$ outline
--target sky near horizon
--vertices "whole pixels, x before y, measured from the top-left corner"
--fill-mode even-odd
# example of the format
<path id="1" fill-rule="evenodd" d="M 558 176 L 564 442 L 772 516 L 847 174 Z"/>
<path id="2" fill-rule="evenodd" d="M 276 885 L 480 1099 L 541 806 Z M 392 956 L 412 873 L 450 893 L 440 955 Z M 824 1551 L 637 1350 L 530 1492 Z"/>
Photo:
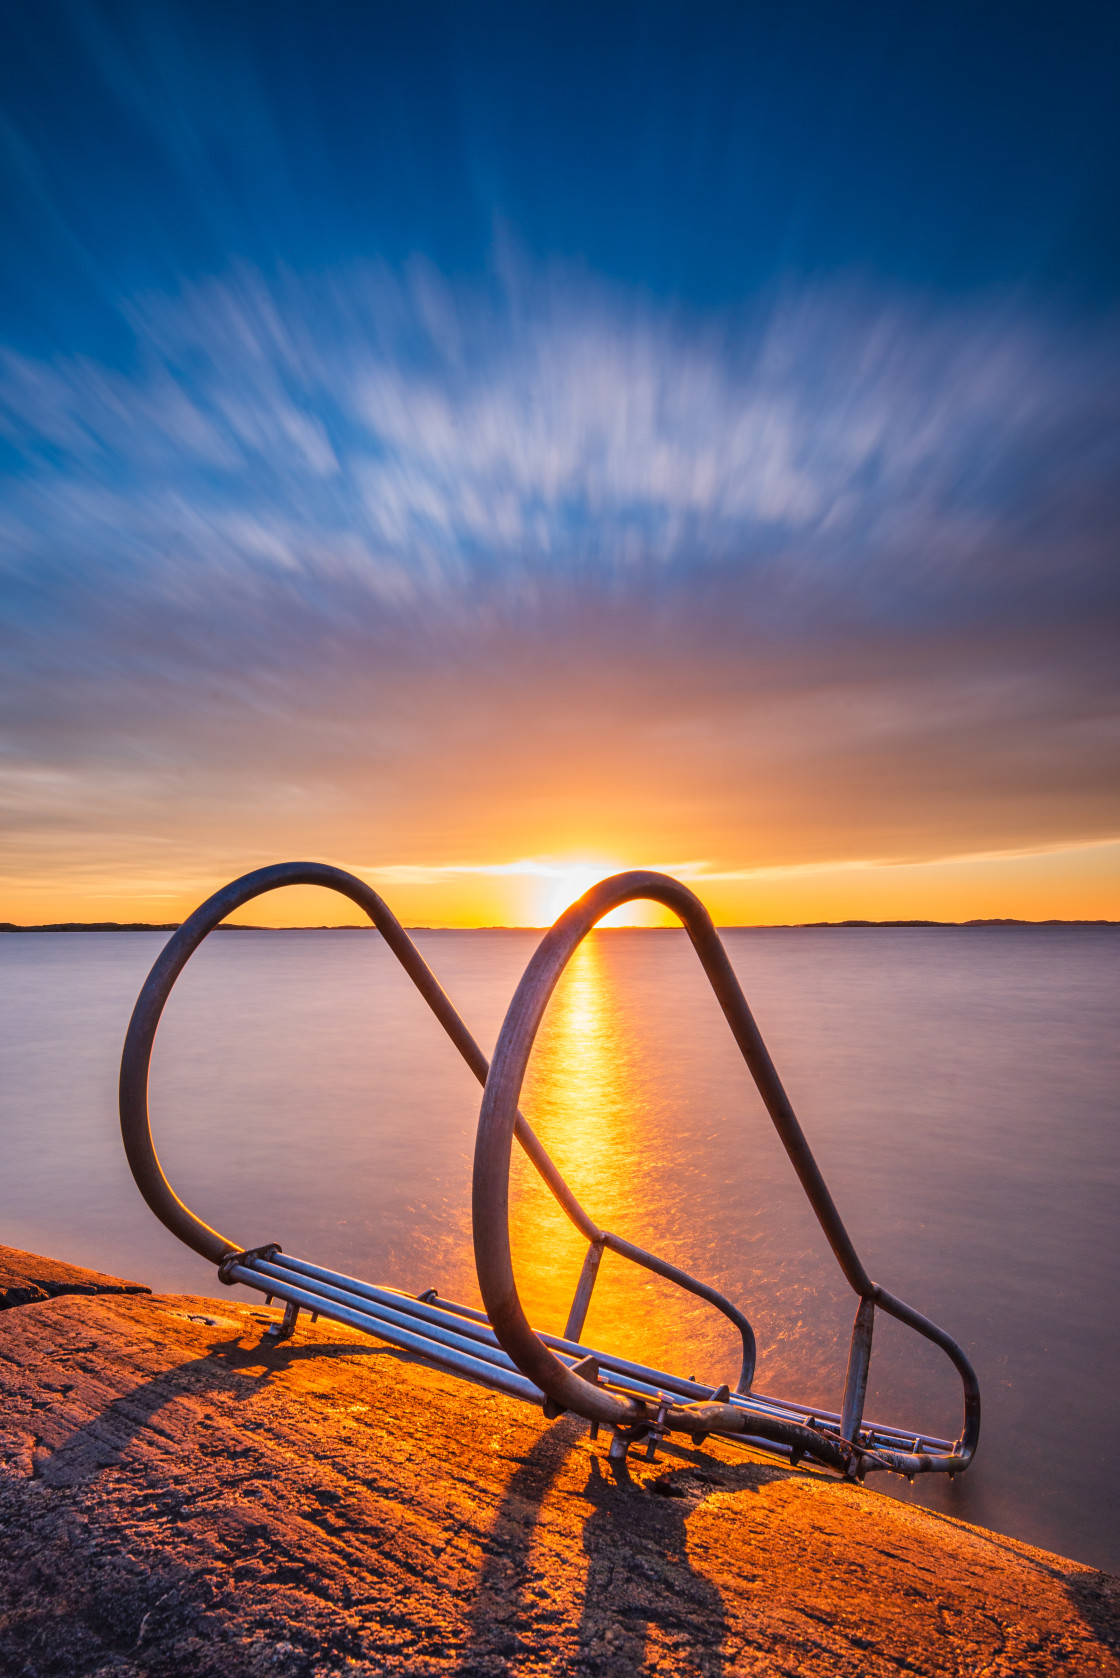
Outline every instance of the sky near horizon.
<path id="1" fill-rule="evenodd" d="M 1120 108 L 1120 12 L 1096 6 L 510 6 L 0 1 L 0 648 L 4 920 L 176 919 L 225 880 L 267 862 L 307 856 L 362 873 L 410 924 L 541 924 L 599 875 L 625 866 L 660 867 L 685 876 L 723 922 L 916 917 L 1119 918 Z M 295 892 L 250 920 L 351 921 L 349 905 Z"/>

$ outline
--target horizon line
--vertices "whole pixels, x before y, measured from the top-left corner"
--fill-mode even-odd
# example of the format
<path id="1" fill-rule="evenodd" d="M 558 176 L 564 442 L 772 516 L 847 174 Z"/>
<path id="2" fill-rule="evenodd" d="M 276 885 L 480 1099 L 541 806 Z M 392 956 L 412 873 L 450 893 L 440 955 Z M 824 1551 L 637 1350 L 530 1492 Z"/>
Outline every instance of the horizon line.
<path id="1" fill-rule="evenodd" d="M 955 928 L 1013 926 L 1120 926 L 1120 921 L 1103 917 L 1046 917 L 1035 919 L 1020 917 L 976 917 L 963 920 L 940 920 L 912 917 L 876 920 L 857 918 L 795 922 L 740 922 L 716 924 L 717 931 L 766 930 Z M 169 932 L 178 931 L 184 922 L 161 923 L 106 921 L 76 921 L 22 924 L 0 921 L 0 933 L 104 931 Z M 231 932 L 254 931 L 284 932 L 295 931 L 377 931 L 373 923 L 323 923 L 285 926 L 225 921 L 210 930 Z M 458 932 L 502 931 L 546 933 L 552 924 L 495 923 L 466 926 L 427 923 L 404 926 L 405 932 L 451 931 Z M 648 926 L 636 925 L 595 926 L 589 930 L 607 933 L 634 932 L 684 932 L 684 926 Z"/>

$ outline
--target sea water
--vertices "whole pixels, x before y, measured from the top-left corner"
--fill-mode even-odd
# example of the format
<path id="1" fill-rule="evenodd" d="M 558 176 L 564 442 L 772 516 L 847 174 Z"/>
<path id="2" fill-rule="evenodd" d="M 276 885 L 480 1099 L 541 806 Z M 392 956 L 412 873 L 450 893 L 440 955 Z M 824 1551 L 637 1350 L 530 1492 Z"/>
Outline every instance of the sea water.
<path id="1" fill-rule="evenodd" d="M 1014 927 L 735 930 L 724 934 L 728 950 L 841 1214 L 872 1277 L 954 1334 L 977 1366 L 984 1424 L 975 1467 L 952 1483 L 873 1477 L 870 1486 L 1120 1572 L 1120 1467 L 1113 1437 L 1120 1375 L 1120 928 Z M 230 931 L 211 936 L 180 978 L 158 1034 L 152 1077 L 153 1133 L 175 1190 L 209 1222 L 242 1246 L 278 1240 L 288 1252 L 371 1280 L 477 1303 L 471 1254 L 469 1180 L 479 1089 L 374 931 Z M 610 930 L 591 936 L 549 1005 L 521 1105 L 584 1205 L 600 1223 L 717 1285 L 749 1314 L 759 1339 L 758 1390 L 838 1409 L 854 1301 L 813 1218 L 683 932 Z M 118 1057 L 131 1005 L 164 936 L 136 932 L 0 936 L 1 1177 L 0 1241 L 132 1277 L 159 1289 L 221 1295 L 213 1269 L 177 1243 L 145 1208 L 126 1170 L 115 1107 Z M 610 1254 L 605 1257 L 584 1339 L 714 1384 L 737 1376 L 736 1334 L 714 1309 Z M 416 942 L 487 1053 L 538 935 L 522 931 L 418 932 Z M 521 1295 L 537 1327 L 562 1329 L 585 1246 L 530 1170 L 515 1160 L 511 1228 Z M 960 1383 L 942 1353 L 879 1314 L 866 1417 L 956 1437 Z"/>

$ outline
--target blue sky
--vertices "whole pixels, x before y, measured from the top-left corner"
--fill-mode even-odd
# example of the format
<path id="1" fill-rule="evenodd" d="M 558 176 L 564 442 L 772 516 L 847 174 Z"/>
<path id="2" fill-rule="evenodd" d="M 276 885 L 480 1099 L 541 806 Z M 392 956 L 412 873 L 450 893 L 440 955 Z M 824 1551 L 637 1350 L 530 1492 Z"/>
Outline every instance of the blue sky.
<path id="1" fill-rule="evenodd" d="M 419 251 L 449 276 L 488 270 L 496 226 L 507 225 L 532 257 L 567 259 L 656 297 L 707 307 L 733 306 L 776 277 L 817 279 L 848 271 L 953 295 L 1009 286 L 1070 307 L 1112 306 L 1120 264 L 1116 97 L 1120 20 L 1109 6 L 506 6 L 325 4 L 57 5 L 4 7 L 5 223 L 21 244 L 3 279 L 5 331 L 27 344 L 127 354 L 117 318 L 121 296 L 224 270 L 234 256 L 269 271 L 279 263 L 310 270 L 365 257 L 400 264 Z"/>
<path id="2" fill-rule="evenodd" d="M 1027 853 L 1116 840 L 1116 546 L 1120 444 L 1116 75 L 1120 15 L 1108 7 L 506 7 L 157 3 L 0 6 L 0 186 L 6 235 L 0 271 L 0 535 L 4 608 L 1 788 L 14 899 L 100 904 L 126 887 L 154 903 L 295 849 L 378 870 L 504 865 L 521 854 L 695 860 L 714 873 Z"/>

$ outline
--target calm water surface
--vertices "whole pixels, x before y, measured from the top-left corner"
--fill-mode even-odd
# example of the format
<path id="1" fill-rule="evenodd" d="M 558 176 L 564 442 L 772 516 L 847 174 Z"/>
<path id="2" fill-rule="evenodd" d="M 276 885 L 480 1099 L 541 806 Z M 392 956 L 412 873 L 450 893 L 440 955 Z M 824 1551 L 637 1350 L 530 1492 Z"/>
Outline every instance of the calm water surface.
<path id="1" fill-rule="evenodd" d="M 1120 1370 L 1120 1134 L 1117 1065 L 1120 934 L 1114 928 L 772 929 L 727 933 L 727 947 L 849 1230 L 873 1277 L 951 1330 L 978 1366 L 986 1409 L 977 1466 L 952 1485 L 875 1479 L 875 1486 L 1120 1572 L 1120 1473 L 1113 1441 Z M 231 932 L 211 938 L 180 979 L 160 1031 L 152 1075 L 156 1141 L 175 1188 L 208 1221 L 245 1246 L 278 1239 L 291 1252 L 375 1280 L 477 1302 L 470 1251 L 470 1166 L 479 1090 L 374 932 Z M 575 959 L 545 1021 L 522 1105 L 583 1203 L 599 1221 L 714 1282 L 748 1311 L 759 1338 L 758 1388 L 838 1409 L 854 1302 L 818 1232 L 683 933 L 607 931 L 593 936 Z M 114 1104 L 118 1054 L 131 1005 L 163 935 L 82 933 L 0 937 L 4 1156 L 0 1240 L 139 1278 L 159 1288 L 219 1294 L 212 1269 L 175 1242 L 142 1204 L 125 1167 Z M 711 1309 L 607 1254 L 585 1337 L 706 1380 L 736 1379 L 734 1335 Z M 421 950 L 487 1051 L 538 935 L 512 932 L 419 933 Z M 523 1297 L 538 1327 L 562 1328 L 584 1247 L 530 1171 L 516 1168 L 513 1237 Z M 959 1387 L 941 1354 L 880 1316 L 867 1415 L 955 1436 Z"/>

